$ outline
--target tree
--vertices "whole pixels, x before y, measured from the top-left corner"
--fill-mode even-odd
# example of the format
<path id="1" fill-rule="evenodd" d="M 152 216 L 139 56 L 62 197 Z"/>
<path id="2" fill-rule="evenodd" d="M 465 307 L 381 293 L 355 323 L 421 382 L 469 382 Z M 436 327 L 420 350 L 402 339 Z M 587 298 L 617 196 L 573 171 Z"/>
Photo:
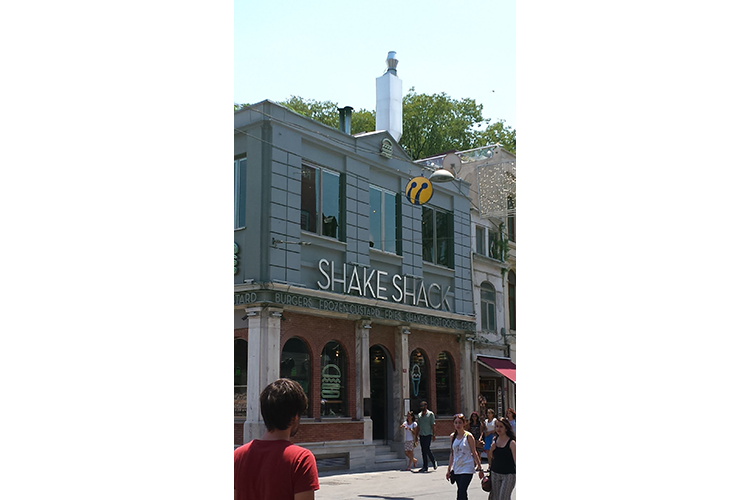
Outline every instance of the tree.
<path id="1" fill-rule="evenodd" d="M 413 86 L 403 99 L 403 135 L 398 142 L 414 160 L 456 150 L 460 151 L 498 143 L 505 149 L 514 154 L 516 150 L 516 131 L 506 125 L 504 119 L 494 123 L 482 116 L 483 106 L 472 99 L 467 98 L 456 100 L 443 93 L 430 95 L 416 93 Z M 318 101 L 297 96 L 293 96 L 278 104 L 334 128 L 339 128 L 338 104 L 331 101 Z M 352 134 L 375 131 L 375 111 L 362 109 L 352 113 Z M 235 110 L 240 109 L 248 104 L 235 104 Z"/>
<path id="2" fill-rule="evenodd" d="M 308 117 L 325 125 L 338 129 L 339 127 L 339 117 L 338 104 L 331 101 L 318 101 L 311 99 L 307 99 L 297 96 L 290 96 L 292 97 L 278 103 L 283 106 L 304 116 Z M 375 112 L 363 109 L 361 110 L 352 112 L 351 133 L 354 134 L 365 132 L 374 131 L 375 127 Z M 235 111 L 250 105 L 248 104 L 235 104 Z"/>
<path id="3" fill-rule="evenodd" d="M 501 120 L 490 125 L 484 130 L 479 133 L 479 146 L 489 144 L 494 144 L 498 143 L 506 150 L 514 154 L 516 153 L 516 130 L 505 125 L 505 120 Z"/>
<path id="4" fill-rule="evenodd" d="M 471 99 L 454 100 L 444 93 L 429 95 L 416 93 L 412 87 L 403 100 L 403 136 L 398 143 L 415 159 L 422 158 L 452 150 L 464 150 L 476 147 L 476 133 L 474 127 L 490 122 L 482 117 L 482 106 Z"/>

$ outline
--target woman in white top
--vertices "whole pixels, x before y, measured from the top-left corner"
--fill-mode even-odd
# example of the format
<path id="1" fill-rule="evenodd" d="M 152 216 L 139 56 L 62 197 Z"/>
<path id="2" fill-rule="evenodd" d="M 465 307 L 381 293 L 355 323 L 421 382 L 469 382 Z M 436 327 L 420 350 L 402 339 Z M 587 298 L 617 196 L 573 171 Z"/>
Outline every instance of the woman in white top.
<path id="1" fill-rule="evenodd" d="M 457 500 L 468 500 L 468 488 L 473 476 L 474 472 L 478 470 L 480 479 L 484 477 L 479 456 L 476 451 L 476 446 L 474 438 L 470 432 L 465 430 L 466 419 L 463 414 L 455 414 L 453 420 L 455 431 L 451 436 L 451 450 L 446 477 L 447 480 L 451 480 L 451 474 L 457 487 Z"/>
<path id="2" fill-rule="evenodd" d="M 417 424 L 415 421 L 415 416 L 413 411 L 409 411 L 406 417 L 406 421 L 402 423 L 401 428 L 405 429 L 404 436 L 404 449 L 407 461 L 406 466 L 403 470 L 409 470 L 417 465 L 417 459 L 413 456 L 414 444 L 416 441 L 416 434 Z"/>
<path id="3" fill-rule="evenodd" d="M 484 450 L 487 455 L 488 465 L 488 471 L 491 467 L 492 455 L 490 450 L 495 434 L 495 428 L 499 421 L 495 418 L 494 411 L 495 410 L 489 409 L 487 411 L 487 418 L 484 423 Z"/>

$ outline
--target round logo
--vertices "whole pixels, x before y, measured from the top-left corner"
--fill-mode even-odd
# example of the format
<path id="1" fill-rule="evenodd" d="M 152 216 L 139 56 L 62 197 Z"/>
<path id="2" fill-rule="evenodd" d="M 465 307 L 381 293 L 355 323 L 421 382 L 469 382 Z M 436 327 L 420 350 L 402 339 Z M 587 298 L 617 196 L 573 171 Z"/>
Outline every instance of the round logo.
<path id="1" fill-rule="evenodd" d="M 410 202 L 415 205 L 422 205 L 430 201 L 433 194 L 433 186 L 429 179 L 419 176 L 421 177 L 416 177 L 409 180 L 405 190 L 405 195 Z"/>

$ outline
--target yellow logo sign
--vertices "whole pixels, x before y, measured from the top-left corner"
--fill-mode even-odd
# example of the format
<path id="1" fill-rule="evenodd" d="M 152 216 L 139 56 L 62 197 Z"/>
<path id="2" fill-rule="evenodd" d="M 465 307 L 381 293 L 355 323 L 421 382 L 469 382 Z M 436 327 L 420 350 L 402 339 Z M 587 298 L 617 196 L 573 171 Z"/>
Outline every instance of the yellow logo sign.
<path id="1" fill-rule="evenodd" d="M 433 186 L 429 179 L 419 176 L 421 177 L 416 177 L 410 180 L 407 185 L 405 191 L 405 195 L 410 202 L 415 205 L 422 205 L 429 202 L 433 194 Z"/>

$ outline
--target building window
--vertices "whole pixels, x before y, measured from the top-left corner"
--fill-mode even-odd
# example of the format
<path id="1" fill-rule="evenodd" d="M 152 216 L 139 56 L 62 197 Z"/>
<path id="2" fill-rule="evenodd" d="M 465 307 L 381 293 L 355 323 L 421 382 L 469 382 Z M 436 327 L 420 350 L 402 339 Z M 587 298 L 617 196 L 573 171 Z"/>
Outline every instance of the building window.
<path id="1" fill-rule="evenodd" d="M 500 232 L 496 231 L 489 230 L 489 256 L 494 259 L 500 260 Z"/>
<path id="2" fill-rule="evenodd" d="M 246 197 L 246 177 L 247 173 L 246 164 L 247 158 L 242 158 L 234 161 L 234 228 L 239 229 L 245 227 Z"/>
<path id="3" fill-rule="evenodd" d="M 280 365 L 280 378 L 288 378 L 298 382 L 302 387 L 309 400 L 311 400 L 310 393 L 310 381 L 311 361 L 310 352 L 305 342 L 301 338 L 293 337 L 286 342 L 281 352 Z M 308 405 L 308 416 L 311 416 L 312 405 Z"/>
<path id="4" fill-rule="evenodd" d="M 483 282 L 480 287 L 481 305 L 481 326 L 483 331 L 496 332 L 496 297 L 495 288 L 488 282 Z"/>
<path id="5" fill-rule="evenodd" d="M 416 349 L 411 353 L 410 360 L 410 370 L 409 374 L 410 386 L 410 407 L 415 413 L 419 410 L 421 401 L 428 401 L 429 375 L 426 355 L 421 349 Z"/>
<path id="6" fill-rule="evenodd" d="M 515 316 L 516 312 L 516 277 L 515 272 L 511 270 L 508 274 L 508 302 L 509 330 L 516 330 L 516 320 Z"/>
<path id="7" fill-rule="evenodd" d="M 422 237 L 423 261 L 441 265 L 446 267 L 453 268 L 454 264 L 453 214 L 449 212 L 444 211 L 427 207 L 423 207 L 422 214 Z"/>
<path id="8" fill-rule="evenodd" d="M 397 235 L 399 227 L 397 215 L 397 194 L 370 186 L 370 247 L 388 252 L 401 254 L 400 249 L 400 245 L 397 246 Z"/>
<path id="9" fill-rule="evenodd" d="M 347 365 L 346 354 L 342 346 L 337 341 L 331 341 L 326 344 L 321 355 L 321 417 L 338 416 L 348 416 L 347 395 Z"/>
<path id="10" fill-rule="evenodd" d="M 485 249 L 485 240 L 486 228 L 478 225 L 476 225 L 475 235 L 475 250 L 477 254 L 483 255 L 487 255 Z"/>
<path id="11" fill-rule="evenodd" d="M 301 229 L 333 238 L 341 239 L 341 225 L 342 219 L 341 214 L 340 177 L 338 173 L 304 164 L 302 168 L 301 197 L 301 207 L 300 223 Z"/>
<path id="12" fill-rule="evenodd" d="M 436 378 L 435 382 L 436 388 L 437 403 L 436 410 L 438 415 L 452 415 L 454 411 L 453 384 L 453 364 L 448 352 L 441 352 L 438 356 L 436 364 Z"/>
<path id="13" fill-rule="evenodd" d="M 515 215 L 512 215 L 507 218 L 508 236 L 509 241 L 514 242 L 516 241 L 515 228 Z M 515 203 L 513 197 L 508 197 L 507 206 L 509 210 L 513 210 L 515 207 Z"/>
<path id="14" fill-rule="evenodd" d="M 234 339 L 234 383 L 235 387 L 234 392 L 234 413 L 235 417 L 246 417 L 247 411 L 247 378 L 248 356 L 248 342 L 242 339 Z"/>

